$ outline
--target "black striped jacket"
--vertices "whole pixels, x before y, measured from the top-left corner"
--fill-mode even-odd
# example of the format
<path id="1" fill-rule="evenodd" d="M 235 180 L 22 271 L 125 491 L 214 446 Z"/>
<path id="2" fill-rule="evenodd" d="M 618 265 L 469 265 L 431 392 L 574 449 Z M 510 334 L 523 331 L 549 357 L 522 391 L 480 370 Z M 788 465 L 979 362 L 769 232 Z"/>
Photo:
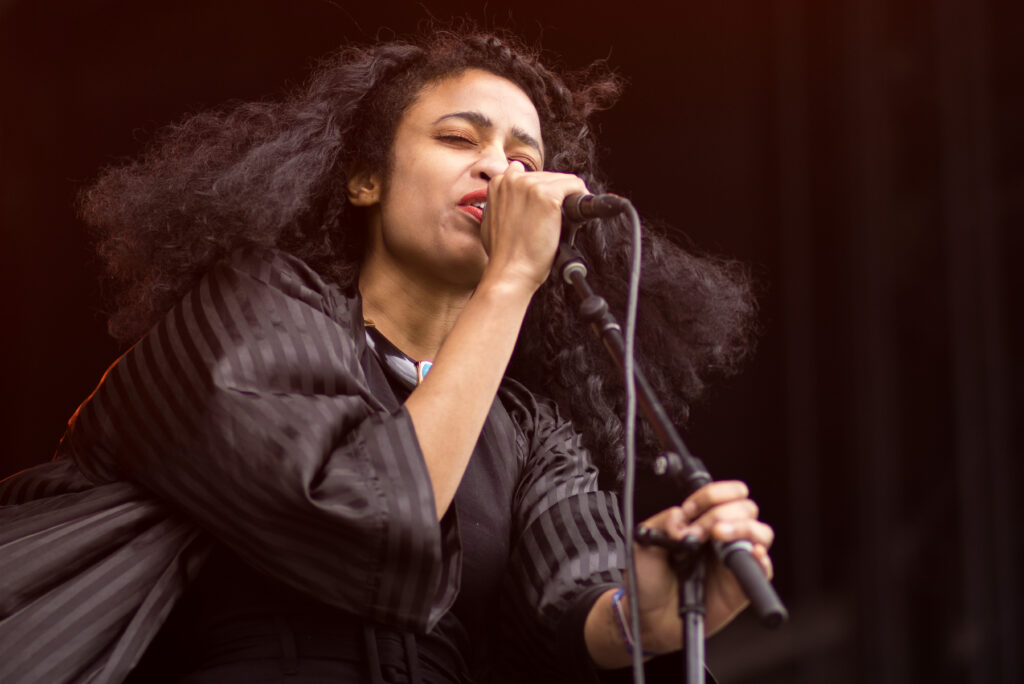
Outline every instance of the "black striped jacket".
<path id="1" fill-rule="evenodd" d="M 18 473 L 0 485 L 0 682 L 119 682 L 136 663 L 215 543 L 224 543 L 252 565 L 331 604 L 379 623 L 421 632 L 430 628 L 453 603 L 459 583 L 460 554 L 457 510 L 437 522 L 429 480 L 408 413 L 402 408 L 388 410 L 371 391 L 367 376 L 377 362 L 366 346 L 359 302 L 329 285 L 299 260 L 277 251 L 247 248 L 216 265 L 150 333 L 116 361 L 73 417 L 54 462 Z M 518 384 L 506 380 L 498 396 L 517 428 L 506 453 L 516 478 L 512 502 L 513 535 L 502 600 L 503 645 L 519 665 L 548 672 L 552 682 L 588 676 L 576 669 L 582 659 L 566 656 L 565 625 L 571 615 L 575 631 L 589 601 L 608 586 L 620 583 L 624 555 L 616 497 L 596 489 L 596 472 L 569 424 Z"/>

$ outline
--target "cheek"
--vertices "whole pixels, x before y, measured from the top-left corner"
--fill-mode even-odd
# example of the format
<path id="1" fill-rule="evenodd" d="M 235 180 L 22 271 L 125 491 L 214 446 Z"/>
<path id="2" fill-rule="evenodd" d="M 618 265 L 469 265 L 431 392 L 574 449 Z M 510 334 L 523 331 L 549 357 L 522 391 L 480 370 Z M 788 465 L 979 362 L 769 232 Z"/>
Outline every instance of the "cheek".
<path id="1" fill-rule="evenodd" d="M 400 182 L 391 186 L 387 197 L 381 204 L 381 226 L 384 240 L 392 250 L 403 252 L 430 249 L 437 232 L 429 228 L 438 224 L 438 212 L 423 194 L 423 188 L 413 188 Z"/>
<path id="2" fill-rule="evenodd" d="M 400 168 L 396 168 L 389 186 L 385 211 L 385 215 L 390 214 L 394 219 L 425 221 L 436 218 L 447 203 L 450 189 L 444 182 L 445 174 L 435 166 L 422 159 L 419 163 L 407 164 Z"/>

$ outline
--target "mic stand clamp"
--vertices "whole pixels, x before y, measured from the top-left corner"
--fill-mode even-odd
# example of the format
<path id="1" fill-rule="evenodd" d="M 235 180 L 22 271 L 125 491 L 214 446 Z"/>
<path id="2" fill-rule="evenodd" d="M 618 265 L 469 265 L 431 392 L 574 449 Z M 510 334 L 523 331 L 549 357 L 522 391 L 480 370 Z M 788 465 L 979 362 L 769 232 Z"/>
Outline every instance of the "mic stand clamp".
<path id="1" fill-rule="evenodd" d="M 705 589 L 706 569 L 708 560 L 705 546 L 692 535 L 679 540 L 673 539 L 662 531 L 638 525 L 635 536 L 636 542 L 642 546 L 656 546 L 666 549 L 669 565 L 676 575 L 678 590 L 678 614 L 683 625 L 684 681 L 690 683 L 705 683 L 704 625 L 705 609 Z"/>

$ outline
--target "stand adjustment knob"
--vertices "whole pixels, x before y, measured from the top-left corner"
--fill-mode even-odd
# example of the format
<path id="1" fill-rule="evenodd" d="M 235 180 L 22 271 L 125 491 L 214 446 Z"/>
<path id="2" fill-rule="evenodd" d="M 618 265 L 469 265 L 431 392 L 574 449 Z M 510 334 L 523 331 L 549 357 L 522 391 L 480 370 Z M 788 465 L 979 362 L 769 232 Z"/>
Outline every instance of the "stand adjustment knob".
<path id="1" fill-rule="evenodd" d="M 608 304 L 604 298 L 596 295 L 592 295 L 585 298 L 580 305 L 580 314 L 583 319 L 589 322 L 594 323 L 603 318 L 608 313 Z"/>

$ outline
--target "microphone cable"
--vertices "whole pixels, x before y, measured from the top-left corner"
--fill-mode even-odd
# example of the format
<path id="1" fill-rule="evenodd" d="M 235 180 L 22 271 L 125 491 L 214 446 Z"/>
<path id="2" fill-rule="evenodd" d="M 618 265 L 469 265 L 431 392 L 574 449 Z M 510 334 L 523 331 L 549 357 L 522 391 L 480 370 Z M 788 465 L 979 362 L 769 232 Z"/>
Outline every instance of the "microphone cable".
<path id="1" fill-rule="evenodd" d="M 645 684 L 638 601 L 638 586 L 635 562 L 634 544 L 635 531 L 636 429 L 636 416 L 637 404 L 635 380 L 635 343 L 636 325 L 642 257 L 642 238 L 640 217 L 632 203 L 625 202 L 625 210 L 632 229 L 632 258 L 628 291 L 624 340 L 625 349 L 623 367 L 625 386 L 625 404 L 624 429 L 625 465 L 623 501 L 625 534 L 627 586 L 630 608 L 630 626 L 635 643 L 632 652 L 632 667 L 634 684 Z"/>

